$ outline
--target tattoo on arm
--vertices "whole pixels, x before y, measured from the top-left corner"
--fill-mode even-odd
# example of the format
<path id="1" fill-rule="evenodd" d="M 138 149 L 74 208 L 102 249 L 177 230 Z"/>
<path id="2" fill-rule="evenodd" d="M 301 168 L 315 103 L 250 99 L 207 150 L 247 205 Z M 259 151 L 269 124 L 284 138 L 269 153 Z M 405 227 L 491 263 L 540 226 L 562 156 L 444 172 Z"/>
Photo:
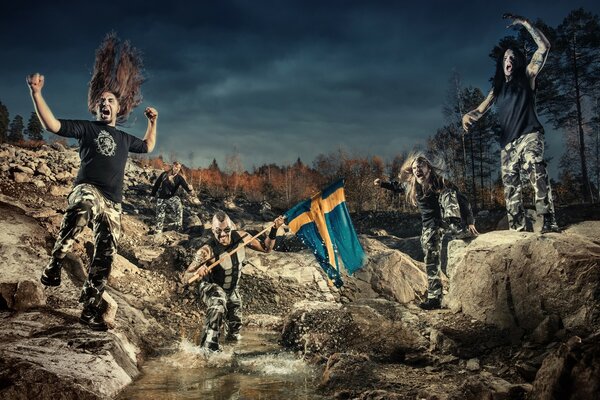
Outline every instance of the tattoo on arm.
<path id="1" fill-rule="evenodd" d="M 205 262 L 211 258 L 213 254 L 211 247 L 207 245 L 203 245 L 195 254 L 192 262 L 188 268 L 187 272 L 194 272 L 200 266 Z"/>

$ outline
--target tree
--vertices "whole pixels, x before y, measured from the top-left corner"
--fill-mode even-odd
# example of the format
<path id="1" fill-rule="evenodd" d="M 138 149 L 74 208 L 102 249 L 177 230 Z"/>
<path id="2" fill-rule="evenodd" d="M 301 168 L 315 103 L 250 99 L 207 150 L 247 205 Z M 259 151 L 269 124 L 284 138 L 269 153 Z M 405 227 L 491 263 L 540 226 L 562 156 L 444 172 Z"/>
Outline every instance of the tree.
<path id="1" fill-rule="evenodd" d="M 27 126 L 27 132 L 30 140 L 37 141 L 43 141 L 44 139 L 42 133 L 45 131 L 36 113 L 32 112 L 29 119 Z"/>
<path id="2" fill-rule="evenodd" d="M 568 148 L 567 153 L 576 150 L 583 187 L 583 201 L 589 201 L 593 200 L 592 188 L 588 174 L 586 143 L 586 133 L 593 129 L 591 107 L 600 76 L 600 24 L 598 16 L 585 11 L 581 8 L 571 12 L 557 28 L 555 44 L 552 51 L 556 52 L 556 70 L 553 77 L 556 87 L 556 96 L 549 102 L 547 107 L 550 119 L 556 128 L 561 128 L 566 131 L 576 132 L 578 141 L 570 141 L 574 147 Z"/>
<path id="3" fill-rule="evenodd" d="M 7 135 L 9 123 L 9 113 L 7 108 L 1 101 L 0 104 L 0 143 L 4 143 L 7 139 Z"/>
<path id="4" fill-rule="evenodd" d="M 24 125 L 22 116 L 16 115 L 10 124 L 9 128 L 8 137 L 8 141 L 12 143 L 17 143 L 24 139 L 23 134 Z"/>

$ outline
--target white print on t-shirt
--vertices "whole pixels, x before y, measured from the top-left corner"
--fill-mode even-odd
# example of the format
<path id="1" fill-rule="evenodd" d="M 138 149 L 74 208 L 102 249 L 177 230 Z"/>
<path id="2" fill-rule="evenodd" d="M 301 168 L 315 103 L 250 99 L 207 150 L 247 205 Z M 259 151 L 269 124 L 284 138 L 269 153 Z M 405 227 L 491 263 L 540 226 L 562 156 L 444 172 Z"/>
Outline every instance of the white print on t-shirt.
<path id="1" fill-rule="evenodd" d="M 114 156 L 116 151 L 116 143 L 111 135 L 107 131 L 103 130 L 98 134 L 98 136 L 95 140 L 97 147 L 97 151 L 101 154 L 105 156 Z"/>

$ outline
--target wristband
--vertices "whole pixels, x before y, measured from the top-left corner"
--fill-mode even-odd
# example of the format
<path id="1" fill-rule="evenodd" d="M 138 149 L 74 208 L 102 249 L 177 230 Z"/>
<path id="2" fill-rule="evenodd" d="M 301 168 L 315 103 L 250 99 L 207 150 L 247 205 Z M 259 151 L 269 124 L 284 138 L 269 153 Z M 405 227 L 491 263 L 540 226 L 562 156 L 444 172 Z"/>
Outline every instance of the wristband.
<path id="1" fill-rule="evenodd" d="M 277 233 L 277 228 L 274 226 L 273 226 L 270 231 L 268 237 L 269 239 L 274 240 L 276 239 Z"/>

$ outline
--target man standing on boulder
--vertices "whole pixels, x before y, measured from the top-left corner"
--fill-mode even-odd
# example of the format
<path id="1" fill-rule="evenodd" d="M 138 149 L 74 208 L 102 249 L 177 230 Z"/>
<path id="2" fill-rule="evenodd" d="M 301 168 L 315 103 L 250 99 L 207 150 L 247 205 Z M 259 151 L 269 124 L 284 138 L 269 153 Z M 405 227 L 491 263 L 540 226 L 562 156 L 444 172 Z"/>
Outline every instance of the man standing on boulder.
<path id="1" fill-rule="evenodd" d="M 536 78 L 544 65 L 550 48 L 550 43 L 541 31 L 525 18 L 506 13 L 503 17 L 512 20 L 511 26 L 521 25 L 529 32 L 538 47 L 528 65 L 524 55 L 519 49 L 511 47 L 504 50 L 497 59 L 495 75 L 493 81 L 493 87 L 484 101 L 475 109 L 464 115 L 462 121 L 464 130 L 468 132 L 472 124 L 480 119 L 495 103 L 501 128 L 501 169 L 509 227 L 512 230 L 520 231 L 531 230 L 522 201 L 522 176 L 527 176 L 534 189 L 537 214 L 543 216 L 542 233 L 561 231 L 556 222 L 551 188 L 544 158 L 544 130 L 537 116 L 535 102 Z"/>
<path id="2" fill-rule="evenodd" d="M 398 181 L 386 182 L 375 178 L 374 185 L 400 193 L 404 193 L 408 201 L 413 205 L 418 206 L 422 219 L 422 228 L 421 243 L 425 256 L 425 262 L 428 279 L 427 300 L 418 305 L 423 309 L 429 310 L 441 308 L 442 299 L 441 262 L 440 254 L 443 236 L 447 231 L 457 239 L 466 239 L 478 235 L 470 205 L 465 196 L 459 192 L 455 186 L 441 176 L 442 168 L 437 167 L 423 154 L 419 152 L 409 155 L 401 168 Z"/>
<path id="3" fill-rule="evenodd" d="M 245 259 L 245 253 L 244 242 L 252 238 L 249 234 L 241 230 L 236 230 L 235 226 L 226 213 L 219 211 L 212 218 L 212 232 L 214 236 L 198 250 L 192 262 L 183 275 L 183 281 L 187 283 L 193 275 L 197 275 L 203 279 L 198 286 L 198 292 L 207 308 L 200 346 L 209 351 L 218 351 L 220 331 L 225 316 L 226 340 L 240 340 L 239 332 L 242 324 L 241 315 L 241 299 L 237 290 L 237 286 L 241 273 L 242 264 Z M 273 249 L 278 228 L 284 223 L 284 218 L 280 216 L 274 220 L 273 225 L 264 243 L 257 239 L 253 239 L 247 243 L 248 247 L 257 251 L 268 253 Z M 210 260 L 218 260 L 222 261 L 209 271 L 205 263 Z M 226 253 L 241 246 L 239 251 L 230 255 Z"/>
<path id="4" fill-rule="evenodd" d="M 151 196 L 158 196 L 156 207 L 156 220 L 154 232 L 158 234 L 162 232 L 164 220 L 166 215 L 167 208 L 171 209 L 175 215 L 176 225 L 176 230 L 180 231 L 183 224 L 183 208 L 181 199 L 175 194 L 181 185 L 188 193 L 193 194 L 193 188 L 187 182 L 185 178 L 181 173 L 181 164 L 175 160 L 169 172 L 165 171 L 156 179 L 151 192 Z"/>
<path id="5" fill-rule="evenodd" d="M 148 107 L 144 110 L 149 123 L 143 140 L 116 129 L 116 125 L 125 122 L 133 109 L 141 103 L 142 61 L 137 51 L 126 42 L 121 44 L 115 34 L 109 34 L 96 52 L 96 62 L 88 93 L 88 107 L 91 113 L 96 116 L 97 121 L 56 119 L 42 95 L 44 76 L 37 73 L 26 77 L 37 114 L 45 129 L 60 136 L 78 139 L 81 165 L 72 190 L 68 197 L 68 206 L 62 222 L 49 264 L 42 273 L 41 282 L 48 286 L 60 286 L 62 262 L 75 240 L 87 225 L 92 221 L 95 243 L 94 253 L 80 298 L 84 307 L 79 321 L 94 330 L 108 330 L 100 306 L 121 231 L 121 206 L 124 171 L 129 152 L 144 153 L 151 152 L 155 145 L 158 113 L 154 108 Z"/>

